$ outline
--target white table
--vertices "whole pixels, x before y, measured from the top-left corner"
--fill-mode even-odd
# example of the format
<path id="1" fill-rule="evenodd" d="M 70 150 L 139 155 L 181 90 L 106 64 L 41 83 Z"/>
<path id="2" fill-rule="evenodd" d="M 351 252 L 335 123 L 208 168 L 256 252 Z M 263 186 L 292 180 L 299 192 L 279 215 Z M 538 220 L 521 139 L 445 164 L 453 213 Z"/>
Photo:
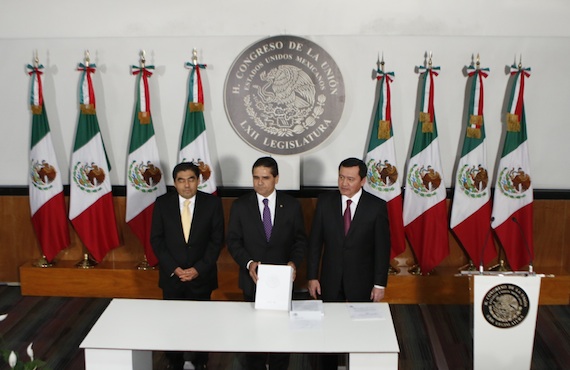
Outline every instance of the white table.
<path id="1" fill-rule="evenodd" d="M 114 299 L 79 346 L 85 350 L 86 370 L 108 370 L 121 369 L 152 370 L 152 351 L 254 352 L 323 353 L 349 353 L 350 370 L 397 369 L 399 348 L 388 303 L 377 303 L 382 310 L 384 319 L 376 320 L 351 320 L 346 303 L 324 303 L 325 314 L 319 324 L 313 327 L 301 328 L 292 325 L 288 313 L 284 311 L 255 310 L 252 303 L 242 302 L 215 301 L 207 302 L 123 299 Z"/>

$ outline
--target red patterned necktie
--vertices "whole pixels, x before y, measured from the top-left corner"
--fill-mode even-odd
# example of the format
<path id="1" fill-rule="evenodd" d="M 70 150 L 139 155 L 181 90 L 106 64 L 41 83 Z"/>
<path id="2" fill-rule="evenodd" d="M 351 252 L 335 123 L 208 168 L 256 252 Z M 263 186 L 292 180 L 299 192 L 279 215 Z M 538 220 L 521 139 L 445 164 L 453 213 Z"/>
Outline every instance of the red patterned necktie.
<path id="1" fill-rule="evenodd" d="M 351 221 L 351 211 L 350 206 L 352 202 L 349 198 L 347 201 L 347 205 L 343 216 L 344 218 L 344 229 L 345 235 L 347 235 L 350 227 Z"/>

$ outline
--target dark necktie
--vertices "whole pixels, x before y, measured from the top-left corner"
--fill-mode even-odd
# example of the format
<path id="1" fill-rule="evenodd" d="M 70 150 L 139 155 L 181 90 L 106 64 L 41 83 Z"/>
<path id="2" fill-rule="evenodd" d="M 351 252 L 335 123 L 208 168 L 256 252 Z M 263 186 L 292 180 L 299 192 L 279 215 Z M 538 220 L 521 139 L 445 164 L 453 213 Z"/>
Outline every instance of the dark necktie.
<path id="1" fill-rule="evenodd" d="M 347 235 L 350 227 L 351 221 L 351 213 L 350 206 L 352 202 L 349 198 L 347 201 L 347 205 L 343 216 L 344 218 L 344 229 L 345 235 Z"/>
<path id="2" fill-rule="evenodd" d="M 263 199 L 264 206 L 262 219 L 266 237 L 267 241 L 270 239 L 272 230 L 272 224 L 270 210 L 268 206 L 268 199 L 266 198 L 267 199 Z"/>

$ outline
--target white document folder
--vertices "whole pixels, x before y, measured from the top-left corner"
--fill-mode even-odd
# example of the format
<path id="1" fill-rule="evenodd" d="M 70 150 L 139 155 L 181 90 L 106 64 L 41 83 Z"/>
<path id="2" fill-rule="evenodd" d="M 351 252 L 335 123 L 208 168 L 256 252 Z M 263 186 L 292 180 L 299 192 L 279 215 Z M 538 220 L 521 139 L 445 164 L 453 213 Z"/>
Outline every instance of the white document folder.
<path id="1" fill-rule="evenodd" d="M 291 307 L 292 291 L 292 277 L 293 271 L 291 266 L 283 265 L 259 264 L 257 273 L 258 277 L 256 290 L 255 305 L 255 309 L 281 310 L 290 311 Z"/>

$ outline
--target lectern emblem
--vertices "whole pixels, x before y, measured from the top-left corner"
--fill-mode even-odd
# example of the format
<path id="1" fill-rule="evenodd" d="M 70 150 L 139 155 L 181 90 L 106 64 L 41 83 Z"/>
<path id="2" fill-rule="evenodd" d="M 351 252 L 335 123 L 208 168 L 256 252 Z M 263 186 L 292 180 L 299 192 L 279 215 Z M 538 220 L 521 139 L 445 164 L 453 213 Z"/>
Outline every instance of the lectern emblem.
<path id="1" fill-rule="evenodd" d="M 225 87 L 225 108 L 231 124 L 238 135 L 250 145 L 262 151 L 277 154 L 298 154 L 309 150 L 320 144 L 332 133 L 341 117 L 345 99 L 343 78 L 337 65 L 327 52 L 309 40 L 292 36 L 278 36 L 261 40 L 247 48 L 234 62 L 228 74 Z"/>
<path id="2" fill-rule="evenodd" d="M 482 306 L 482 312 L 485 319 L 492 325 L 499 328 L 511 328 L 521 323 L 527 316 L 529 309 L 529 300 L 528 296 L 524 290 L 518 286 L 513 284 L 500 284 L 489 290 L 483 299 Z"/>

